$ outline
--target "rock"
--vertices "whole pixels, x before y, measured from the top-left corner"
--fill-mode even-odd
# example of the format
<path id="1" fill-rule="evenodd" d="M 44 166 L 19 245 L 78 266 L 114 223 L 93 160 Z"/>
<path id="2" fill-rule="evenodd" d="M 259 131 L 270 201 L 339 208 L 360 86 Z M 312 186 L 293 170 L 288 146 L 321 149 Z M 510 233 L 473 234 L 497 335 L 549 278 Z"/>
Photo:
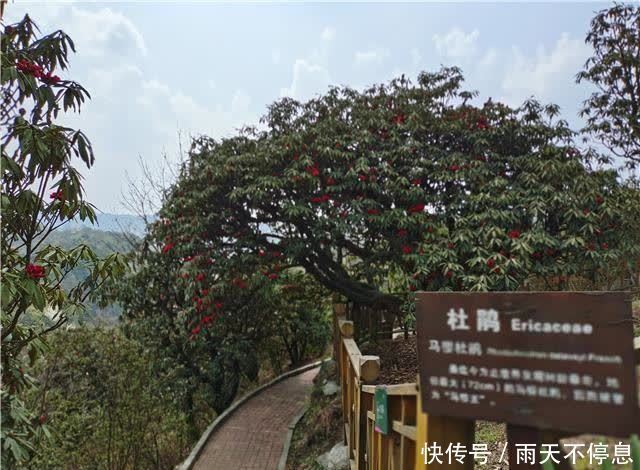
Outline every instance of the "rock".
<path id="1" fill-rule="evenodd" d="M 322 387 L 322 391 L 324 395 L 324 396 L 328 396 L 335 395 L 340 389 L 340 388 L 335 381 L 327 381 L 325 385 Z"/>
<path id="2" fill-rule="evenodd" d="M 318 457 L 316 461 L 324 470 L 348 470 L 350 467 L 347 447 L 341 443 L 337 443 L 330 451 Z"/>

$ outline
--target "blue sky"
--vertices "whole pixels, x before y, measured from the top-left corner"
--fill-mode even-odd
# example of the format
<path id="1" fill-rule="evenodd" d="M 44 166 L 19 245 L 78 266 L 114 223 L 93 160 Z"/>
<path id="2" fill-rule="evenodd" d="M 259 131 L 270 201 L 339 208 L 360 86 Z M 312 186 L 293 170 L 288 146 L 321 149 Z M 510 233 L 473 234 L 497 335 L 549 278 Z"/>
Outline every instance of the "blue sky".
<path id="1" fill-rule="evenodd" d="M 88 198 L 105 212 L 124 212 L 121 193 L 126 190 L 125 173 L 136 179 L 140 174 L 139 157 L 152 168 L 162 165 L 163 151 L 173 162 L 178 156 L 178 131 L 184 135 L 204 133 L 217 138 L 230 135 L 243 124 L 256 124 L 268 104 L 285 95 L 303 100 L 326 90 L 329 85 L 367 86 L 403 74 L 414 79 L 421 70 L 433 70 L 443 65 L 458 65 L 464 71 L 467 88 L 478 90 L 482 101 L 489 97 L 517 105 L 530 96 L 561 105 L 563 116 L 575 127 L 581 125 L 576 113 L 590 90 L 587 85 L 576 85 L 574 77 L 590 53 L 583 40 L 594 12 L 606 7 L 608 3 L 279 3 L 151 3 L 19 2 L 8 5 L 5 21 L 12 22 L 28 12 L 45 32 L 60 28 L 68 32 L 76 43 L 78 55 L 72 57 L 69 76 L 83 84 L 93 97 L 80 116 L 65 117 L 66 123 L 82 128 L 92 140 L 97 159 L 95 166 L 85 174 Z"/>

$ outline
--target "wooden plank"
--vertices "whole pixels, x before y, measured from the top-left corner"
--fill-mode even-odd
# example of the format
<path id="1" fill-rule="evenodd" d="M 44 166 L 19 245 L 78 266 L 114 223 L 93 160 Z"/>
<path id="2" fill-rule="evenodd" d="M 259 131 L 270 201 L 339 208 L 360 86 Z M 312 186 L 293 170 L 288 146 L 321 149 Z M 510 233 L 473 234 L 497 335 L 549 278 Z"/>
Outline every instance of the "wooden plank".
<path id="1" fill-rule="evenodd" d="M 361 388 L 364 393 L 371 394 L 375 394 L 376 385 L 362 385 L 362 387 Z"/>
<path id="2" fill-rule="evenodd" d="M 416 441 L 417 430 L 416 426 L 407 425 L 395 419 L 392 424 L 393 430 L 402 435 L 414 441 Z"/>
<path id="3" fill-rule="evenodd" d="M 360 358 L 362 355 L 355 341 L 351 338 L 343 338 L 343 344 L 356 376 L 359 380 L 360 376 Z"/>
<path id="4" fill-rule="evenodd" d="M 418 392 L 418 385 L 415 383 L 405 383 L 401 384 L 388 385 L 386 386 L 387 394 L 390 395 L 416 395 Z"/>
<path id="5" fill-rule="evenodd" d="M 636 337 L 635 339 L 634 337 L 634 346 L 636 363 L 639 364 L 640 364 L 640 337 Z"/>
<path id="6" fill-rule="evenodd" d="M 375 423 L 375 413 L 374 413 L 371 411 L 367 411 L 367 418 L 374 421 Z"/>

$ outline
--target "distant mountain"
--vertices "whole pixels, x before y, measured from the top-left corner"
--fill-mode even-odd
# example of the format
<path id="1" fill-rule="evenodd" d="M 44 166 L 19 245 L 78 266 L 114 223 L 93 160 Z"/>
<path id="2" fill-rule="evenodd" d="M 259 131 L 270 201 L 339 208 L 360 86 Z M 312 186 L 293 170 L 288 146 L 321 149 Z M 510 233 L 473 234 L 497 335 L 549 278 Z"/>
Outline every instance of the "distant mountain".
<path id="1" fill-rule="evenodd" d="M 144 236 L 146 227 L 143 219 L 138 216 L 127 214 L 97 213 L 97 225 L 92 225 L 88 220 L 84 221 L 75 220 L 68 223 L 61 227 L 62 231 L 76 230 L 87 227 L 101 231 L 125 233 L 130 233 L 140 237 Z M 152 216 L 150 221 L 154 221 L 156 217 Z"/>

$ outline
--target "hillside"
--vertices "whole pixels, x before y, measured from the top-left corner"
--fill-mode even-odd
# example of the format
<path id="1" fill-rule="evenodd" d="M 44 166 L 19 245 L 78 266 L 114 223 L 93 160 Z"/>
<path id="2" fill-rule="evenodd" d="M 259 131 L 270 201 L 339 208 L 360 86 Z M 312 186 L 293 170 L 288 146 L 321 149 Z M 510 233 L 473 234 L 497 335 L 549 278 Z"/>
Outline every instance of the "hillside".
<path id="1" fill-rule="evenodd" d="M 141 240 L 138 236 L 128 233 L 101 230 L 85 227 L 59 230 L 49 235 L 45 243 L 67 249 L 72 248 L 80 244 L 88 245 L 99 257 L 104 257 L 115 252 L 126 253 L 131 251 Z M 95 304 L 87 305 L 86 313 L 77 321 L 92 324 L 112 324 L 117 323 L 121 310 L 116 304 L 102 309 Z M 68 274 L 62 284 L 63 288 L 68 289 L 75 285 L 87 275 L 87 271 L 79 266 Z"/>

